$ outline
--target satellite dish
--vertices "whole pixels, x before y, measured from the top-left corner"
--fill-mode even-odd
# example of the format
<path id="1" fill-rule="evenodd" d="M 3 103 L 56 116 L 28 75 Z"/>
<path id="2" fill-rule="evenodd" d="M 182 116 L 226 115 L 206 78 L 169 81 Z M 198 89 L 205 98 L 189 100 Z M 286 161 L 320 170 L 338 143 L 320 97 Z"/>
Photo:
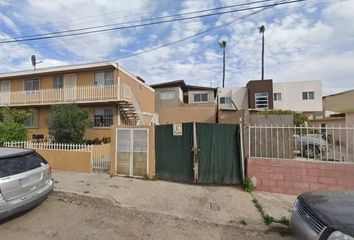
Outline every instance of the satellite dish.
<path id="1" fill-rule="evenodd" d="M 32 55 L 31 58 L 32 65 L 35 70 L 36 68 L 36 56 L 34 55 Z"/>
<path id="2" fill-rule="evenodd" d="M 37 62 L 36 57 L 35 55 L 32 55 L 31 58 L 32 65 L 35 70 L 36 68 L 36 64 L 41 63 L 44 61 Z"/>

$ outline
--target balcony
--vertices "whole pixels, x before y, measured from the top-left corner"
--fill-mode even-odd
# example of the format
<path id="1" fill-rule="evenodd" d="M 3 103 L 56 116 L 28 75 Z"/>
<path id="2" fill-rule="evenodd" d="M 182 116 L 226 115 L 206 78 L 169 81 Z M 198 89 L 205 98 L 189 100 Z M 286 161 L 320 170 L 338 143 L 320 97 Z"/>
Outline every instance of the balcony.
<path id="1" fill-rule="evenodd" d="M 47 89 L 31 91 L 24 91 L 4 93 L 0 93 L 0 107 L 9 106 L 26 106 L 45 105 L 69 103 L 81 103 L 102 102 L 119 101 L 132 102 L 132 101 L 136 102 L 134 95 L 130 87 L 121 83 L 120 85 L 100 86 L 85 86 L 68 88 L 58 89 Z"/>

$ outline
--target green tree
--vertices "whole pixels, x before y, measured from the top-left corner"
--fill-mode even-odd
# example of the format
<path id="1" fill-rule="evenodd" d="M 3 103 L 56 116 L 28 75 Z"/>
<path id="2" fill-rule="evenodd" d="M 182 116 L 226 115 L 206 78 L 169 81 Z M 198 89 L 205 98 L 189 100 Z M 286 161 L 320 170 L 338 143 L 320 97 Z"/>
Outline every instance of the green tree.
<path id="1" fill-rule="evenodd" d="M 262 72 L 261 79 L 264 80 L 264 37 L 265 27 L 266 26 L 262 25 L 259 27 L 259 31 L 262 35 Z"/>
<path id="2" fill-rule="evenodd" d="M 49 136 L 52 142 L 59 143 L 67 143 L 78 144 L 83 143 L 84 140 L 85 128 L 89 126 L 88 110 L 80 108 L 76 105 L 69 104 L 71 105 L 53 105 L 51 108 L 48 119 L 48 124 Z"/>
<path id="3" fill-rule="evenodd" d="M 27 129 L 25 125 L 25 121 L 29 119 L 32 115 L 32 110 L 28 110 L 8 108 L 1 108 L 0 111 L 0 146 L 3 146 L 4 142 L 9 141 L 23 141 L 27 140 Z"/>
<path id="4" fill-rule="evenodd" d="M 222 86 L 224 89 L 225 77 L 225 55 L 226 51 L 225 53 L 227 43 L 225 42 L 227 41 L 222 40 L 224 41 L 219 42 L 219 46 L 223 49 L 223 75 Z"/>

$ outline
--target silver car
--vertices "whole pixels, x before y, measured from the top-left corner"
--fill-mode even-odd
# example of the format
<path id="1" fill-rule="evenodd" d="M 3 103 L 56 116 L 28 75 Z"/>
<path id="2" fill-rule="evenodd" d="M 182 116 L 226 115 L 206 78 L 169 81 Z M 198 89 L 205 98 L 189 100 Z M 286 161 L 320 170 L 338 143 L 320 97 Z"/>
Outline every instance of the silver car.
<path id="1" fill-rule="evenodd" d="M 51 170 L 49 165 L 46 160 L 33 150 L 29 149 L 5 148 L 0 148 L 0 220 L 15 214 L 34 207 L 41 203 L 50 193 L 53 189 L 53 181 L 51 175 Z"/>

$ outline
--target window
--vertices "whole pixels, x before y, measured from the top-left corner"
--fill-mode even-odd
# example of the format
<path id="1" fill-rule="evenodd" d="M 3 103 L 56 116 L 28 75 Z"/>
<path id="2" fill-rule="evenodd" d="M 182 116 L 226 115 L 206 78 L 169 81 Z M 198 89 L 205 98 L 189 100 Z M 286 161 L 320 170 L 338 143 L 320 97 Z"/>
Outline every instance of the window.
<path id="1" fill-rule="evenodd" d="M 1 178 L 29 171 L 36 168 L 41 167 L 42 163 L 47 165 L 47 161 L 46 161 L 36 153 L 34 152 L 35 153 L 31 153 L 23 155 L 9 157 L 0 159 L 0 178 Z"/>
<path id="2" fill-rule="evenodd" d="M 95 72 L 94 75 L 94 86 L 112 86 L 114 81 L 113 80 L 113 71 L 107 71 L 103 72 Z"/>
<path id="3" fill-rule="evenodd" d="M 27 119 L 25 123 L 25 126 L 28 128 L 38 128 L 39 116 L 39 114 L 38 110 L 34 110 L 33 109 L 31 118 Z"/>
<path id="4" fill-rule="evenodd" d="M 231 97 L 220 97 L 220 104 L 230 104 L 232 102 Z"/>
<path id="5" fill-rule="evenodd" d="M 258 109 L 268 109 L 268 93 L 255 93 L 255 108 Z"/>
<path id="6" fill-rule="evenodd" d="M 274 101 L 281 101 L 282 100 L 282 96 L 281 93 L 274 93 Z"/>
<path id="7" fill-rule="evenodd" d="M 314 98 L 314 92 L 312 91 L 308 91 L 310 92 L 302 92 L 302 96 L 303 100 L 313 100 Z"/>
<path id="8" fill-rule="evenodd" d="M 54 89 L 63 89 L 64 84 L 64 80 L 63 76 L 54 76 L 53 79 L 53 85 Z"/>
<path id="9" fill-rule="evenodd" d="M 39 90 L 39 78 L 33 78 L 35 79 L 30 79 L 24 80 L 24 91 L 26 91 L 28 93 L 35 92 Z"/>
<path id="10" fill-rule="evenodd" d="M 199 94 L 194 94 L 194 102 L 208 102 L 208 93 L 197 93 Z"/>
<path id="11" fill-rule="evenodd" d="M 94 117 L 93 126 L 96 127 L 111 127 L 109 126 L 113 125 L 113 109 L 111 108 L 106 108 L 104 109 L 95 109 L 94 112 Z"/>
<path id="12" fill-rule="evenodd" d="M 175 99 L 176 95 L 176 92 L 174 91 L 161 91 L 160 94 L 160 100 L 162 100 Z"/>

